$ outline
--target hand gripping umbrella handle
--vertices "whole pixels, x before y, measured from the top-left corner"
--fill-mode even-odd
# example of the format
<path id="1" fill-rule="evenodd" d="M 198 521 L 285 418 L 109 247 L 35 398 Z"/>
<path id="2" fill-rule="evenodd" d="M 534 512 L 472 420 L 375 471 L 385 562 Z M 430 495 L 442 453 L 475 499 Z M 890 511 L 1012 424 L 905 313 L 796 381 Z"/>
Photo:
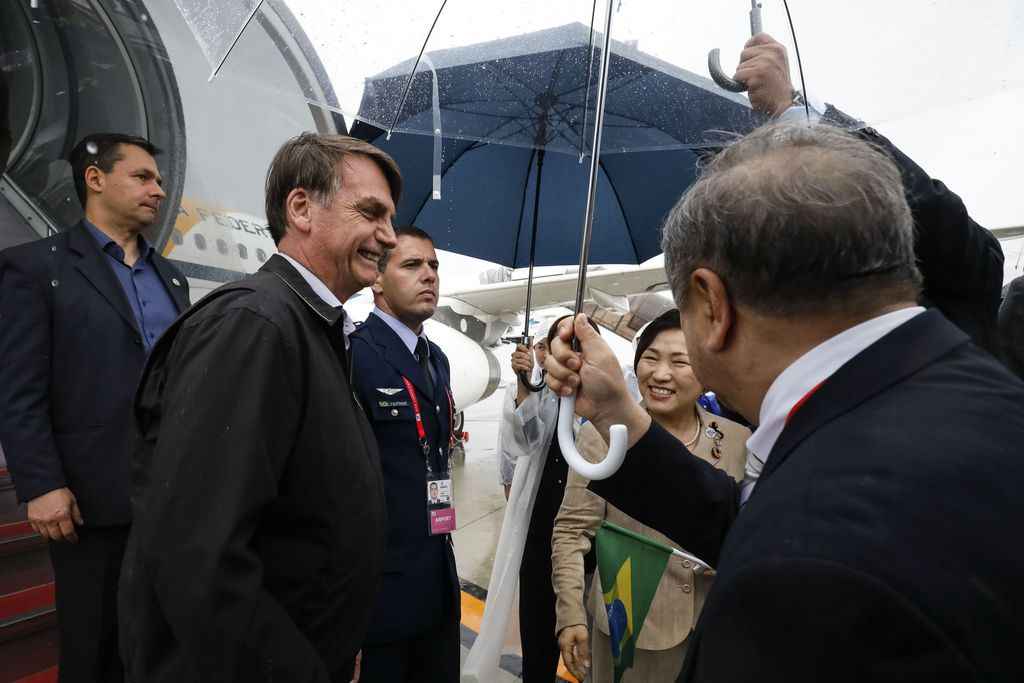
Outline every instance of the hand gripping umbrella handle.
<path id="1" fill-rule="evenodd" d="M 603 480 L 617 472 L 624 460 L 627 451 L 628 435 L 626 426 L 621 424 L 612 425 L 609 430 L 609 449 L 604 459 L 597 463 L 592 463 L 583 458 L 576 448 L 573 427 L 575 411 L 575 396 L 561 397 L 558 418 L 557 433 L 560 450 L 568 465 L 581 476 L 591 480 Z"/>
<path id="2" fill-rule="evenodd" d="M 720 63 L 720 51 L 717 47 L 708 52 L 708 67 L 710 75 L 717 85 L 730 92 L 743 92 L 747 90 L 746 85 L 729 77 L 723 70 Z M 751 0 L 752 7 L 750 14 L 751 35 L 754 36 L 762 32 L 761 0 Z"/>

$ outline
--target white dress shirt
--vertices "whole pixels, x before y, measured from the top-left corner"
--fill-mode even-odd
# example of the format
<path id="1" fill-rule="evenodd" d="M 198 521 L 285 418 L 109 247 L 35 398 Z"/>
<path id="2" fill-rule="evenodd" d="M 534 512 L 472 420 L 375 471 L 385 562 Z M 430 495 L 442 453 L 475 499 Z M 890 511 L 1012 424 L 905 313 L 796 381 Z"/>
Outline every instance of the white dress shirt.
<path id="1" fill-rule="evenodd" d="M 924 307 L 914 306 L 879 316 L 863 322 L 836 335 L 813 348 L 787 367 L 772 383 L 761 404 L 758 427 L 747 441 L 748 455 L 744 479 L 741 485 L 741 505 L 747 501 L 775 444 L 782 432 L 792 408 L 809 393 L 862 351 L 896 328 L 923 312 Z"/>
<path id="2" fill-rule="evenodd" d="M 326 304 L 335 308 L 343 307 L 342 303 L 334 294 L 318 277 L 302 264 L 290 256 L 281 252 L 276 252 L 289 262 L 298 272 L 312 289 Z M 346 350 L 349 348 L 349 335 L 356 330 L 353 319 L 345 312 L 343 320 L 343 332 Z"/>
<path id="3" fill-rule="evenodd" d="M 419 339 L 429 342 L 424 330 L 418 335 L 402 322 L 393 316 L 375 306 L 371 314 L 375 315 L 385 322 L 399 337 L 415 358 L 416 354 L 416 349 Z M 429 357 L 429 343 L 427 343 L 427 350 Z"/>

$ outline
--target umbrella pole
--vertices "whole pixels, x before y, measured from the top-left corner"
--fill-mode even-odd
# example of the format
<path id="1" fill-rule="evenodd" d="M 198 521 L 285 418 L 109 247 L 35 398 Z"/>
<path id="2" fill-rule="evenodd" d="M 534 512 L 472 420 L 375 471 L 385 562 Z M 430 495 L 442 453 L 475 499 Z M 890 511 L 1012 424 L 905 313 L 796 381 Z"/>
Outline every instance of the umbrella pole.
<path id="1" fill-rule="evenodd" d="M 609 72 L 611 41 L 611 25 L 614 0 L 608 0 L 605 23 L 604 44 L 600 69 L 594 127 L 593 141 L 588 181 L 588 194 L 583 227 L 575 310 L 576 315 L 581 312 L 586 288 L 586 277 L 596 200 L 597 182 L 600 159 L 600 150 Z"/>
<path id="2" fill-rule="evenodd" d="M 532 339 L 529 334 L 529 330 L 532 295 L 532 288 L 535 264 L 535 254 L 539 217 L 539 201 L 541 189 L 542 172 L 545 154 L 545 148 L 540 148 L 537 152 L 537 170 L 535 182 L 535 191 L 532 222 L 532 229 L 530 251 L 524 326 L 522 338 L 524 343 L 528 345 L 532 343 Z M 524 372 L 520 372 L 519 376 L 524 385 L 532 392 L 540 392 L 545 385 L 543 381 L 533 385 L 530 377 Z"/>
<path id="3" fill-rule="evenodd" d="M 576 449 L 573 425 L 575 416 L 575 396 L 561 396 L 558 414 L 557 434 L 559 447 L 567 464 L 580 475 L 591 480 L 601 480 L 609 477 L 617 471 L 625 458 L 628 440 L 628 431 L 624 424 L 610 425 L 608 437 L 609 450 L 601 462 L 589 462 Z M 575 313 L 579 313 L 582 307 L 586 283 L 586 272 L 593 221 L 605 101 L 609 76 L 611 37 L 611 24 L 614 0 L 608 0 L 605 26 L 604 47 L 599 77 L 593 145 L 588 184 L 588 197 L 584 222 Z"/>

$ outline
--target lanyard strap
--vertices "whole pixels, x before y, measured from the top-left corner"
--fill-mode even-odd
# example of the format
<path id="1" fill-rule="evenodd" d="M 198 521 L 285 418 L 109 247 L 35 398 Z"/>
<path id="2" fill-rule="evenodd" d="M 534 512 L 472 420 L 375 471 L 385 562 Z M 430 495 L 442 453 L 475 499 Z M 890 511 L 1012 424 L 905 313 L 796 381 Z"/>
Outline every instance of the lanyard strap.
<path id="1" fill-rule="evenodd" d="M 410 380 L 402 375 L 402 380 L 410 397 L 414 412 L 418 437 L 422 445 L 427 443 L 426 434 L 418 401 L 415 389 Z"/>
<path id="2" fill-rule="evenodd" d="M 453 397 L 451 393 L 450 388 L 446 386 L 445 389 L 449 405 L 449 446 L 450 450 L 454 448 L 457 440 L 454 428 L 454 424 L 455 414 Z"/>

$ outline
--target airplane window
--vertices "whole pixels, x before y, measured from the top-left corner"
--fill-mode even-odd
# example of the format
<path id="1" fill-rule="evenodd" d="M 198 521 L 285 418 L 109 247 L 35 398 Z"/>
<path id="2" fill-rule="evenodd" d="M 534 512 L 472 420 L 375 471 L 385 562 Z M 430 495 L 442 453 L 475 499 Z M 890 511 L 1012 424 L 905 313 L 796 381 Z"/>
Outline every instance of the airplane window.
<path id="1" fill-rule="evenodd" d="M 261 263 L 267 260 L 267 256 L 263 249 L 257 248 L 256 253 L 257 258 Z"/>
<path id="2" fill-rule="evenodd" d="M 200 234 L 196 233 L 194 237 L 195 244 L 198 250 L 205 250 L 207 245 L 206 246 L 206 241 L 204 236 Z"/>
<path id="3" fill-rule="evenodd" d="M 176 245 L 181 245 L 183 242 L 183 238 L 181 232 L 176 229 L 171 232 L 171 238 L 172 242 Z"/>
<path id="4" fill-rule="evenodd" d="M 248 254 L 246 246 L 240 243 L 237 246 L 240 259 L 248 259 Z"/>
<path id="5" fill-rule="evenodd" d="M 228 246 L 226 242 L 222 239 L 217 239 L 216 241 L 217 249 L 220 254 L 225 255 L 228 253 Z"/>

